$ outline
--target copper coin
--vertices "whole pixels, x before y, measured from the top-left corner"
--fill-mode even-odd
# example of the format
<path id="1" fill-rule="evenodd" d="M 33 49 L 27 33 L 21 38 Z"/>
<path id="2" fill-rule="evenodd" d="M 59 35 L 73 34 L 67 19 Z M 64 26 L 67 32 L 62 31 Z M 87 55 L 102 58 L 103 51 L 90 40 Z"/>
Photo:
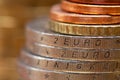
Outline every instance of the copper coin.
<path id="1" fill-rule="evenodd" d="M 61 4 L 63 10 L 70 12 L 80 13 L 85 14 L 99 14 L 106 15 L 104 14 L 109 15 L 120 15 L 120 5 L 97 5 L 83 4 L 78 3 L 80 4 L 76 3 L 75 3 L 65 0 L 63 0 L 62 2 L 62 6 Z"/>
<path id="2" fill-rule="evenodd" d="M 52 7 L 50 14 L 51 19 L 55 20 L 56 21 L 64 22 L 68 23 L 81 24 L 115 24 L 120 23 L 120 16 L 116 16 L 104 15 L 87 15 L 81 14 L 69 13 L 62 10 L 61 11 L 60 5 L 56 5 Z"/>
<path id="3" fill-rule="evenodd" d="M 109 4 L 114 5 L 120 4 L 120 0 L 68 0 L 71 1 L 79 3 L 92 4 L 100 4 L 111 5 Z"/>
<path id="4" fill-rule="evenodd" d="M 26 80 L 41 80 L 39 79 L 44 80 L 81 80 L 79 79 L 84 80 L 119 80 L 120 76 L 120 73 L 119 72 L 115 72 L 105 73 L 106 72 L 100 73 L 78 73 L 64 72 L 52 71 L 41 69 L 35 68 L 27 65 L 21 62 L 18 63 L 18 69 L 19 67 L 18 71 L 21 77 L 25 79 Z"/>

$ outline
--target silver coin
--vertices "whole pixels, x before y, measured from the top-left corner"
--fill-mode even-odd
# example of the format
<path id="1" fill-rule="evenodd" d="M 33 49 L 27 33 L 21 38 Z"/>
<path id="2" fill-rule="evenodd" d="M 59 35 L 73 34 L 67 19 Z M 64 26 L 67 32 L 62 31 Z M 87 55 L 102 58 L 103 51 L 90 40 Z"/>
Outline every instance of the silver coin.
<path id="1" fill-rule="evenodd" d="M 84 80 L 119 80 L 120 78 L 120 74 L 119 72 L 115 72 L 114 74 L 114 72 L 104 73 L 105 72 L 101 73 L 74 73 L 66 72 L 68 73 L 64 72 L 50 71 L 48 70 L 40 69 L 28 66 L 29 65 L 24 64 L 21 62 L 18 63 L 19 71 L 18 69 L 20 76 L 22 76 L 24 79 L 29 80 L 41 80 L 39 79 L 44 80 L 81 80 L 79 79 Z"/>
<path id="2" fill-rule="evenodd" d="M 64 71 L 65 72 L 76 72 L 80 73 L 78 72 L 84 73 L 89 72 L 93 73 L 91 72 L 113 72 L 120 71 L 120 62 L 118 61 L 110 61 L 104 60 L 106 61 L 91 61 L 87 60 L 89 61 L 80 60 L 82 61 L 78 60 L 66 60 L 62 59 L 50 58 L 45 58 L 47 57 L 33 55 L 33 54 L 26 50 L 23 50 L 21 54 L 20 60 L 28 65 L 38 68 L 40 68 L 48 70 Z"/>
<path id="3" fill-rule="evenodd" d="M 32 42 L 26 42 L 26 48 L 36 55 L 41 56 L 49 57 L 54 58 L 66 59 L 71 60 L 82 60 L 86 61 L 90 60 L 88 61 L 101 60 L 99 61 L 105 60 L 109 60 L 107 61 L 112 60 L 120 60 L 120 49 L 86 49 L 70 48 L 59 47 L 53 46 L 49 46 L 44 44 L 40 44 Z"/>
<path id="4" fill-rule="evenodd" d="M 39 44 L 39 43 L 44 44 L 51 46 L 66 47 L 70 48 L 89 49 L 87 48 L 92 49 L 119 49 L 120 47 L 120 36 L 105 36 L 107 37 L 99 36 L 74 36 L 66 35 L 55 33 L 49 30 L 48 19 L 44 17 L 43 18 L 36 20 L 27 25 L 26 32 L 27 41 L 31 41 L 36 42 Z"/>

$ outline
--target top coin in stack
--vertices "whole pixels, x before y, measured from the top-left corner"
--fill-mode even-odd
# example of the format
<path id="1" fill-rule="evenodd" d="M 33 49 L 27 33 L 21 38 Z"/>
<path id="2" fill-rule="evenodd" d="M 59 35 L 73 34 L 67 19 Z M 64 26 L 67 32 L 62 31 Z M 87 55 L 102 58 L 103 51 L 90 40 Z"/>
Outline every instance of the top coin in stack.
<path id="1" fill-rule="evenodd" d="M 107 14 L 112 15 L 120 15 L 120 5 L 97 5 L 87 4 L 83 4 L 71 2 L 67 0 L 63 0 L 61 5 L 63 10 L 70 12 L 78 13 L 85 14 L 102 14 L 103 15 Z"/>
<path id="2" fill-rule="evenodd" d="M 95 4 L 108 5 L 116 5 L 120 4 L 120 0 L 68 0 L 70 1 L 78 3 L 91 4 Z"/>

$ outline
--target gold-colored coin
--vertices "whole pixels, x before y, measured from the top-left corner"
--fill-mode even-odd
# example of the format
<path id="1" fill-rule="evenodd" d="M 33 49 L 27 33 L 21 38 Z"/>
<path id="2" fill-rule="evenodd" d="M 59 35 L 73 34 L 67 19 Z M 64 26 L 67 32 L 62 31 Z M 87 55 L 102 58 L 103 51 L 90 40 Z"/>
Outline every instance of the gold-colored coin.
<path id="1" fill-rule="evenodd" d="M 60 80 L 119 80 L 120 76 L 120 73 L 118 72 L 114 72 L 104 73 L 106 72 L 100 73 L 78 73 L 64 72 L 52 71 L 41 69 L 35 68 L 22 63 L 23 62 L 19 62 L 18 65 L 19 69 L 18 71 L 21 77 L 25 79 L 26 80 L 41 80 L 39 79 L 44 80 L 57 80 L 55 79 Z"/>
<path id="2" fill-rule="evenodd" d="M 45 58 L 47 57 L 33 55 L 33 54 L 26 50 L 23 50 L 23 52 L 21 54 L 20 60 L 26 64 L 30 66 L 32 66 L 36 68 L 41 68 L 47 70 L 52 70 L 59 71 L 68 72 L 77 73 L 75 72 L 80 73 L 85 73 L 89 72 L 92 73 L 96 72 L 100 73 L 105 72 L 113 72 L 120 71 L 120 62 L 118 61 L 113 60 L 109 61 L 106 60 L 102 61 L 91 61 L 87 60 L 89 61 L 79 60 L 66 60 L 62 59 L 50 58 Z"/>
<path id="3" fill-rule="evenodd" d="M 64 23 L 51 20 L 50 23 L 50 27 L 52 31 L 53 29 L 53 31 L 65 34 L 78 35 L 83 35 L 98 36 L 119 36 L 120 34 L 120 25 L 119 24 L 115 25 L 81 25 L 66 23 Z"/>

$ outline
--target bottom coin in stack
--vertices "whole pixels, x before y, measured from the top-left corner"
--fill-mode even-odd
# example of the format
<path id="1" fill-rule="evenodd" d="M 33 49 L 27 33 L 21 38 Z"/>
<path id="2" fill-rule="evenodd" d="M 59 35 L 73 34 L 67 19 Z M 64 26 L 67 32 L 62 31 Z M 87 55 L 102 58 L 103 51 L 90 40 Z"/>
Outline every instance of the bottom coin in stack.
<path id="1" fill-rule="evenodd" d="M 35 68 L 27 65 L 20 61 L 18 61 L 18 65 L 19 71 L 18 69 L 19 74 L 23 79 L 28 80 L 41 80 L 39 79 L 44 80 L 119 80 L 120 76 L 120 73 L 118 72 L 112 73 L 114 72 L 106 73 L 77 73 L 63 72 L 53 71 L 41 69 Z"/>

